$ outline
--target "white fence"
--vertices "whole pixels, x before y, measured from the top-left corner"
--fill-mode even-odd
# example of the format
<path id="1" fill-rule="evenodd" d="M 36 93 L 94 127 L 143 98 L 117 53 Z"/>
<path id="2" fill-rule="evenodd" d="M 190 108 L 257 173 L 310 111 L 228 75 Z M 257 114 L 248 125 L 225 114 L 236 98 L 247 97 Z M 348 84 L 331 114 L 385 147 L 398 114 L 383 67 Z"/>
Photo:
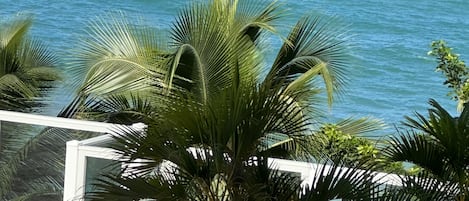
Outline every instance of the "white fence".
<path id="1" fill-rule="evenodd" d="M 100 159 L 115 160 L 120 157 L 111 149 L 104 146 L 104 144 L 112 139 L 110 135 L 105 133 L 110 133 L 117 128 L 125 125 L 114 124 L 81 120 L 45 116 L 6 111 L 0 111 L 0 121 L 6 121 L 20 123 L 46 126 L 69 129 L 102 133 L 106 135 L 104 135 L 80 141 L 75 140 L 67 142 L 66 158 L 65 163 L 65 175 L 63 201 L 75 200 L 83 198 L 85 191 L 87 168 L 87 159 L 91 158 Z M 269 165 L 277 168 L 282 171 L 293 172 L 300 174 L 301 178 L 304 183 L 310 181 L 314 176 L 318 167 L 323 165 L 319 164 L 280 159 L 269 158 Z M 375 178 L 376 182 L 388 185 L 402 185 L 398 175 L 381 173 L 375 172 Z M 144 125 L 140 124 L 130 125 L 135 129 L 142 129 Z"/>
<path id="2" fill-rule="evenodd" d="M 72 200 L 81 197 L 84 193 L 84 188 L 86 173 L 86 158 L 90 157 L 115 160 L 118 156 L 111 149 L 97 146 L 97 145 L 111 138 L 107 135 L 101 136 L 81 141 L 77 141 L 75 140 L 67 142 L 67 148 L 65 165 L 64 200 Z M 17 112 L 5 111 L 0 110 L 0 121 L 28 124 L 84 131 L 100 133 L 111 133 L 115 128 L 125 126 L 123 125 L 105 123 L 56 117 L 42 116 L 44 115 L 29 114 Z M 140 124 L 131 125 L 138 129 L 140 129 L 142 125 Z"/>

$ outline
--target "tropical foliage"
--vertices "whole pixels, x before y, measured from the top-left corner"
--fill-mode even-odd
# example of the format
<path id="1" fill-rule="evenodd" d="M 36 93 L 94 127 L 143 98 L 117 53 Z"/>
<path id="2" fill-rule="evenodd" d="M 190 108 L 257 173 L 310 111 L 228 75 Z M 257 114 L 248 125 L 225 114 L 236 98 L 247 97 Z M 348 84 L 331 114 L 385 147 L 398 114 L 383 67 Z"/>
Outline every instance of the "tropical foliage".
<path id="1" fill-rule="evenodd" d="M 448 47 L 445 41 L 440 40 L 438 41 L 433 41 L 431 45 L 432 49 L 428 54 L 432 56 L 436 57 L 438 64 L 436 68 L 437 71 L 441 71 L 445 75 L 446 79 L 443 85 L 447 85 L 452 91 L 448 95 L 454 100 L 458 101 L 458 110 L 461 111 L 464 106 L 469 100 L 469 73 L 464 61 L 460 59 L 458 54 L 452 52 L 452 48 Z"/>
<path id="2" fill-rule="evenodd" d="M 266 93 L 280 94 L 286 101 L 292 102 L 291 107 L 296 108 L 297 115 L 293 120 L 301 122 L 308 120 L 307 124 L 315 123 L 311 117 L 319 113 L 315 107 L 318 103 L 315 95 L 320 92 L 315 78 L 319 76 L 323 78 L 329 102 L 333 101 L 333 93 L 344 81 L 343 71 L 347 65 L 343 35 L 331 22 L 324 22 L 318 18 L 305 17 L 298 22 L 286 39 L 276 59 L 263 80 L 261 74 L 265 66 L 262 57 L 262 37 L 266 31 L 275 32 L 273 25 L 280 16 L 279 4 L 262 2 L 253 8 L 249 1 L 214 1 L 206 4 L 195 4 L 190 8 L 183 11 L 175 23 L 166 49 L 158 48 L 156 35 L 146 28 L 132 27 L 125 22 L 111 17 L 111 23 L 101 20 L 94 21 L 90 31 L 93 37 L 85 42 L 76 61 L 75 71 L 85 71 L 84 84 L 80 87 L 78 100 L 70 111 L 78 111 L 81 116 L 98 116 L 103 113 L 107 120 L 126 112 L 143 117 L 151 117 L 167 107 L 173 107 L 172 102 L 164 99 L 170 97 L 189 98 L 204 106 L 222 94 L 226 96 L 226 89 L 230 89 L 245 93 L 250 90 L 254 92 L 262 90 Z M 295 138 L 278 132 L 272 137 L 294 147 Z M 273 142 L 272 146 L 280 145 Z"/>
<path id="3" fill-rule="evenodd" d="M 0 87 L 1 95 L 0 99 L 1 103 L 1 109 L 16 110 L 24 111 L 26 109 L 30 109 L 41 102 L 32 100 L 38 98 L 43 92 L 47 92 L 47 88 L 51 87 L 51 81 L 59 79 L 57 71 L 53 67 L 57 60 L 39 41 L 28 38 L 27 33 L 32 22 L 31 17 L 20 15 L 15 18 L 7 22 L 3 22 L 0 32 Z"/>
<path id="4" fill-rule="evenodd" d="M 59 77 L 58 71 L 54 67 L 57 63 L 57 59 L 47 49 L 42 43 L 29 37 L 27 33 L 32 23 L 31 16 L 23 15 L 19 15 L 14 18 L 0 23 L 0 109 L 5 110 L 11 110 L 29 112 L 37 110 L 42 104 L 42 99 L 50 90 L 54 83 Z M 20 173 L 18 171 L 27 161 L 26 155 L 30 149 L 38 145 L 38 141 L 33 140 L 35 132 L 28 126 L 5 122 L 2 121 L 0 137 L 0 199 L 5 200 L 14 199 L 23 200 L 30 197 L 37 197 L 40 195 L 53 193 L 60 194 L 61 185 L 58 181 L 48 177 L 40 176 L 36 178 L 32 178 L 27 175 L 19 179 Z M 39 168 L 38 164 L 42 160 L 28 161 L 28 163 L 28 167 L 32 169 Z"/>
<path id="5" fill-rule="evenodd" d="M 453 90 L 449 94 L 453 100 L 459 101 L 457 108 L 460 113 L 459 117 L 454 117 L 434 100 L 430 100 L 431 110 L 430 108 L 427 117 L 417 113 L 415 118 L 406 117 L 405 125 L 411 129 L 410 131 L 400 132 L 400 136 L 391 138 L 391 146 L 386 149 L 386 153 L 391 161 L 404 161 L 415 165 L 419 171 L 414 175 L 410 175 L 403 177 L 403 188 L 395 190 L 401 195 L 405 195 L 406 199 L 419 200 L 468 200 L 468 162 L 467 147 L 469 140 L 467 131 L 469 110 L 465 106 L 467 102 L 467 95 L 469 91 L 467 87 L 468 74 L 466 64 L 452 50 L 443 40 L 435 41 L 431 44 L 432 49 L 428 54 L 437 58 L 438 63 L 436 70 L 442 72 L 446 78 L 444 84 Z"/>
<path id="6" fill-rule="evenodd" d="M 307 89 L 308 93 L 299 100 L 293 100 L 300 104 L 311 105 L 307 108 L 315 111 L 312 106 L 319 102 L 311 96 L 318 93 L 317 85 L 311 81 L 318 75 L 323 78 L 330 103 L 333 99 L 333 91 L 341 86 L 345 80 L 343 73 L 347 64 L 342 30 L 333 26 L 333 21 L 325 22 L 318 18 L 306 17 L 301 19 L 286 39 L 264 80 L 261 79 L 266 68 L 261 53 L 266 46 L 264 36 L 268 33 L 276 33 L 274 26 L 283 13 L 278 4 L 261 1 L 254 4 L 249 1 L 214 1 L 212 6 L 195 5 L 193 9 L 184 9 L 172 28 L 169 42 L 163 43 L 156 33 L 148 27 L 133 26 L 121 16 L 110 15 L 105 19 L 99 19 L 92 22 L 89 32 L 92 37 L 87 38 L 74 59 L 73 69 L 77 76 L 84 80 L 77 80 L 79 87 L 79 97 L 74 111 L 85 110 L 79 116 L 86 116 L 86 108 L 79 108 L 89 102 L 96 104 L 88 104 L 100 109 L 105 109 L 95 103 L 102 102 L 111 114 L 115 106 L 122 110 L 126 107 L 144 107 L 150 93 L 173 93 L 177 91 L 189 91 L 203 103 L 209 102 L 211 96 L 234 84 L 245 87 L 259 84 L 266 87 L 273 87 L 281 83 L 286 98 L 291 93 Z M 135 101 L 143 97 L 144 101 Z"/>
<path id="7" fill-rule="evenodd" d="M 381 149 L 389 143 L 386 140 L 377 138 L 375 139 L 366 136 L 368 133 L 377 131 L 382 129 L 385 125 L 380 121 L 367 118 L 354 119 L 350 118 L 338 122 L 334 124 L 329 123 L 321 125 L 319 132 L 314 133 L 314 140 L 310 143 L 313 143 L 318 155 L 329 159 L 333 161 L 337 160 L 347 166 L 354 167 L 362 165 L 366 167 L 373 164 L 375 172 L 377 171 L 402 174 L 408 172 L 404 168 L 401 162 L 396 162 L 388 161 Z"/>
<path id="8" fill-rule="evenodd" d="M 391 146 L 386 151 L 392 161 L 406 161 L 417 165 L 424 170 L 415 177 L 409 177 L 405 178 L 406 190 L 417 197 L 424 196 L 419 200 L 428 200 L 431 195 L 433 200 L 465 200 L 469 199 L 468 188 L 468 160 L 468 154 L 469 140 L 468 135 L 469 109 L 465 107 L 459 117 L 454 117 L 443 108 L 435 101 L 431 99 L 430 104 L 433 108 L 429 109 L 428 119 L 422 115 L 417 113 L 415 119 L 407 117 L 406 125 L 413 129 L 412 130 L 392 138 Z"/>
<path id="9" fill-rule="evenodd" d="M 262 88 L 257 90 L 250 89 L 242 90 L 230 88 L 205 105 L 192 99 L 172 99 L 172 106 L 166 111 L 162 111 L 149 125 L 144 136 L 141 132 L 125 130 L 115 139 L 119 142 L 112 147 L 124 155 L 123 162 L 130 166 L 118 175 L 108 175 L 98 183 L 96 191 L 89 194 L 91 200 L 135 200 L 148 198 L 160 200 L 326 200 L 339 198 L 354 199 L 369 198 L 378 185 L 371 183 L 371 172 L 360 172 L 353 168 L 345 170 L 334 167 L 329 169 L 323 168 L 318 171 L 304 195 L 300 197 L 302 191 L 299 179 L 293 175 L 272 170 L 268 163 L 269 156 L 290 156 L 288 150 L 271 149 L 276 135 L 299 136 L 308 129 L 307 119 L 297 119 L 299 112 L 295 104 L 277 93 L 271 93 L 271 89 Z M 335 177 L 339 173 L 342 177 Z"/>
<path id="10" fill-rule="evenodd" d="M 325 138 L 318 149 L 324 151 L 329 158 L 334 159 L 336 158 L 341 159 L 346 159 L 349 164 L 357 163 L 365 161 L 371 161 L 377 158 L 379 152 L 376 148 L 371 141 L 365 138 L 361 138 L 353 134 L 345 133 L 340 129 L 340 125 L 326 124 L 321 127 L 321 132 L 316 136 Z"/>
<path id="11" fill-rule="evenodd" d="M 124 163 L 132 164 L 134 159 L 143 160 L 142 166 L 103 179 L 99 190 L 91 195 L 96 199 L 132 199 L 155 198 L 159 199 L 228 200 L 248 199 L 252 196 L 268 199 L 299 199 L 300 190 L 298 180 L 291 176 L 267 169 L 267 157 L 311 159 L 316 152 L 312 144 L 314 140 L 312 133 L 318 123 L 320 111 L 318 95 L 324 89 L 329 105 L 334 101 L 334 95 L 346 81 L 344 72 L 349 64 L 346 53 L 347 45 L 342 27 L 332 18 L 326 20 L 316 17 L 302 17 L 287 36 L 271 66 L 267 67 L 263 57 L 264 50 L 267 46 L 265 36 L 278 34 L 275 27 L 284 13 L 280 4 L 261 1 L 231 1 L 227 0 L 193 4 L 182 11 L 171 29 L 169 42 L 164 42 L 154 30 L 127 22 L 123 14 L 112 14 L 92 21 L 88 30 L 91 37 L 85 38 L 72 62 L 74 75 L 83 79 L 76 81 L 78 95 L 65 111 L 65 116 L 129 123 L 141 121 L 149 125 L 146 135 L 132 131 L 123 131 L 115 138 L 119 143 L 114 147 L 125 155 Z M 302 198 L 321 196 L 328 199 L 341 198 L 358 199 L 363 196 L 369 198 L 376 185 L 371 183 L 369 173 L 357 176 L 353 168 L 346 172 L 343 178 L 331 178 L 342 169 L 322 170 L 315 184 Z M 158 170 L 165 163 L 175 164 L 170 169 Z"/>
<path id="12" fill-rule="evenodd" d="M 90 22 L 87 31 L 89 37 L 85 38 L 70 60 L 73 84 L 77 89 L 77 96 L 58 116 L 124 123 L 145 122 L 148 126 L 144 132 L 125 129 L 116 131 L 114 147 L 123 156 L 120 162 L 127 166 L 119 173 L 102 175 L 86 197 L 92 200 L 133 200 L 146 199 L 169 200 L 463 200 L 469 200 L 469 145 L 468 132 L 469 110 L 465 106 L 469 99 L 468 71 L 465 64 L 444 41 L 434 41 L 429 55 L 436 57 L 438 62 L 437 71 L 441 71 L 446 77 L 445 85 L 452 89 L 449 95 L 458 102 L 459 117 L 453 117 L 435 101 L 431 99 L 428 118 L 417 113 L 415 118 L 406 117 L 409 130 L 399 130 L 400 136 L 393 137 L 383 150 L 373 141 L 360 137 L 364 133 L 381 129 L 382 122 L 366 119 L 349 119 L 333 124 L 322 124 L 320 117 L 324 100 L 319 97 L 324 94 L 330 107 L 346 81 L 346 71 L 349 66 L 347 40 L 343 26 L 335 18 L 303 17 L 293 26 L 287 36 L 282 36 L 277 29 L 286 10 L 278 2 L 239 0 L 213 0 L 206 3 L 196 2 L 180 12 L 167 35 L 135 21 L 120 13 L 99 17 Z M 2 122 L 0 137 L 0 200 L 43 200 L 60 199 L 63 164 L 63 157 L 64 143 L 72 137 L 81 138 L 93 135 L 51 128 L 47 128 L 36 134 L 34 129 Z M 42 43 L 27 36 L 33 18 L 25 15 L 18 16 L 0 25 L 0 109 L 28 112 L 37 110 L 59 76 L 55 67 L 57 60 Z M 302 160 L 322 163 L 311 177 L 302 183 L 298 175 L 276 170 L 272 157 Z M 383 187 L 375 182 L 375 170 L 402 173 L 402 187 Z M 264 57 L 270 47 L 268 42 L 271 36 L 281 38 L 283 43 L 273 61 L 266 61 Z M 414 165 L 419 171 L 410 173 L 403 170 L 402 161 Z M 36 171 L 42 172 L 36 177 L 30 177 Z"/>

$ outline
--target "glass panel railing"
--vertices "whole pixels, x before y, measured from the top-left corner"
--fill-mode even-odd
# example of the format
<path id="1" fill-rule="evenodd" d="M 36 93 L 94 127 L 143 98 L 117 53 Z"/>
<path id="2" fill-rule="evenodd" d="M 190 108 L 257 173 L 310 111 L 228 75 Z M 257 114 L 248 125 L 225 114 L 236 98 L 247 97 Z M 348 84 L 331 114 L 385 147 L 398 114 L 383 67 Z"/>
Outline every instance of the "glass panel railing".
<path id="1" fill-rule="evenodd" d="M 97 182 L 97 179 L 102 179 L 104 178 L 99 176 L 106 174 L 118 174 L 121 168 L 120 165 L 113 160 L 91 157 L 86 157 L 86 171 L 85 188 L 85 192 L 91 192 L 97 188 L 93 185 Z"/>
<path id="2" fill-rule="evenodd" d="M 21 200 L 31 198 L 35 200 L 65 200 L 80 199 L 83 195 L 85 184 L 85 167 L 86 163 L 85 156 L 96 155 L 100 158 L 111 159 L 115 158 L 109 150 L 93 150 L 80 149 L 91 147 L 82 146 L 78 140 L 91 138 L 96 139 L 96 137 L 110 132 L 118 126 L 122 125 L 45 116 L 0 110 L 0 193 L 3 198 Z M 93 171 L 94 167 L 104 171 L 109 171 L 98 164 L 100 164 L 91 158 L 88 170 Z M 75 142 L 72 150 L 69 155 L 66 150 L 68 145 L 67 141 Z M 64 175 L 64 168 L 65 160 L 69 162 L 69 173 Z M 97 140 L 94 146 L 105 146 L 101 140 Z M 71 186 L 67 192 L 63 186 Z"/>
<path id="3" fill-rule="evenodd" d="M 103 134 L 97 132 L 83 131 L 53 127 L 14 122 L 0 121 L 0 187 L 4 197 L 8 197 L 15 199 L 32 196 L 37 200 L 62 200 L 64 177 L 64 167 L 66 147 L 66 142 L 75 139 L 85 139 Z"/>
<path id="4" fill-rule="evenodd" d="M 112 137 L 102 134 L 113 132 L 120 125 L 43 116 L 4 111 L 0 111 L 0 187 L 0 191 L 4 192 L 13 199 L 32 195 L 36 197 L 42 193 L 40 200 L 81 200 L 86 191 L 92 190 L 95 179 L 104 173 L 116 172 L 120 170 L 120 166 L 113 162 L 120 157 L 114 151 L 106 146 Z M 269 159 L 269 164 L 271 163 L 281 171 L 291 172 L 306 182 L 311 176 L 312 170 L 317 164 L 279 159 Z M 399 176 L 386 174 L 380 177 L 384 185 L 399 185 Z M 131 125 L 135 129 L 143 130 L 144 124 Z M 78 139 L 87 139 L 81 141 Z"/>

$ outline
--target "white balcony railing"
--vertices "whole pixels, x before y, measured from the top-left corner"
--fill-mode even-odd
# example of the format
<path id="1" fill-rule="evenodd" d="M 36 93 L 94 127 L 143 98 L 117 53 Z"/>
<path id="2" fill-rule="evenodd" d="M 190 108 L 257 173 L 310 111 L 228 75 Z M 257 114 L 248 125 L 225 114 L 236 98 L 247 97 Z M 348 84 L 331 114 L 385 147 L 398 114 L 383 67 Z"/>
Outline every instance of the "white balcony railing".
<path id="1" fill-rule="evenodd" d="M 111 139 L 109 135 L 103 135 L 97 137 L 81 141 L 74 140 L 67 142 L 67 148 L 65 166 L 64 197 L 64 200 L 72 200 L 76 198 L 81 198 L 84 193 L 84 188 L 86 173 L 87 157 L 115 160 L 119 156 L 115 154 L 112 149 L 98 146 L 97 145 Z M 124 127 L 127 125 L 122 125 L 90 121 L 46 116 L 42 115 L 21 113 L 20 112 L 4 111 L 0 110 L 0 121 L 26 124 L 43 126 L 93 132 L 107 134 L 119 127 Z M 137 129 L 141 129 L 142 124 L 135 124 L 131 126 Z"/>
<path id="2" fill-rule="evenodd" d="M 94 132 L 105 134 L 104 135 L 80 141 L 75 140 L 67 142 L 66 158 L 65 163 L 65 173 L 63 201 L 82 199 L 85 192 L 87 175 L 87 161 L 91 158 L 98 159 L 115 160 L 120 157 L 111 149 L 104 146 L 108 142 L 112 139 L 110 134 L 117 128 L 126 126 L 124 125 L 106 123 L 46 116 L 6 111 L 0 111 L 0 121 L 6 121 L 20 123 L 53 127 Z M 269 165 L 277 168 L 281 171 L 294 172 L 299 174 L 304 185 L 310 183 L 319 166 L 324 166 L 321 164 L 311 163 L 281 159 L 269 158 Z M 401 181 L 398 175 L 375 172 L 375 181 L 384 185 L 389 185 L 402 186 Z M 131 125 L 134 129 L 141 130 L 145 125 L 140 123 Z"/>

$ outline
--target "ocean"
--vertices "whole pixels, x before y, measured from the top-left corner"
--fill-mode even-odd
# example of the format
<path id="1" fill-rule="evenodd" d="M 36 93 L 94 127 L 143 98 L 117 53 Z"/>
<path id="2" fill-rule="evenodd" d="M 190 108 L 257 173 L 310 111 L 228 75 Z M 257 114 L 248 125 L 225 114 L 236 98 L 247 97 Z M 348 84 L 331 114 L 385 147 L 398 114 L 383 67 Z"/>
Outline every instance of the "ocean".
<path id="1" fill-rule="evenodd" d="M 339 97 L 331 108 L 325 112 L 331 121 L 351 117 L 374 117 L 382 120 L 389 126 L 381 135 L 392 134 L 405 116 L 417 112 L 426 114 L 429 98 L 437 99 L 447 110 L 456 115 L 456 103 L 447 96 L 449 89 L 442 85 L 444 78 L 439 72 L 435 72 L 436 61 L 427 55 L 432 40 L 445 39 L 463 58 L 469 58 L 469 50 L 465 46 L 469 41 L 469 2 L 461 0 L 444 1 L 370 0 L 351 1 L 301 0 L 282 0 L 290 15 L 281 22 L 292 26 L 300 16 L 309 14 L 331 16 L 336 16 L 347 25 L 353 46 L 351 51 L 353 62 L 348 71 L 349 81 L 344 94 Z M 19 12 L 31 13 L 36 17 L 30 34 L 44 42 L 61 58 L 69 57 L 68 53 L 84 34 L 85 25 L 91 19 L 110 11 L 123 11 L 129 16 L 142 17 L 149 26 L 164 30 L 170 26 L 179 10 L 190 2 L 189 0 L 170 1 L 152 0 L 103 1 L 97 0 L 64 1 L 60 0 L 22 0 L 18 1 L 0 0 L 0 18 L 5 19 Z M 44 112 L 52 116 L 65 106 L 70 98 L 65 88 L 59 88 L 50 100 L 52 106 Z M 66 64 L 63 60 L 60 67 L 65 68 Z M 274 40 L 273 46 L 280 46 Z M 272 51 L 272 55 L 277 53 Z"/>

